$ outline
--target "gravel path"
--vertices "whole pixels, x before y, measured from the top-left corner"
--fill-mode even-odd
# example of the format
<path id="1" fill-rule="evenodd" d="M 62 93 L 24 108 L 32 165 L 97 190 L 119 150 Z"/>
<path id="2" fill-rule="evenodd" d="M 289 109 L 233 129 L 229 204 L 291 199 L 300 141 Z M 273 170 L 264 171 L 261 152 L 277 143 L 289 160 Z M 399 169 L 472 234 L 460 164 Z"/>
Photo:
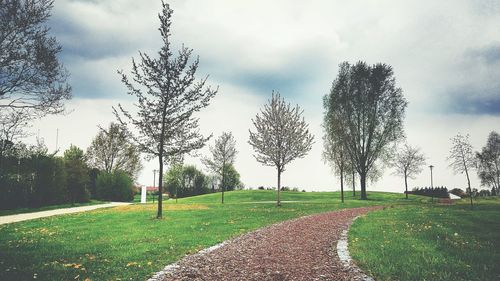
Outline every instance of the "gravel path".
<path id="1" fill-rule="evenodd" d="M 95 205 L 84 206 L 78 207 L 64 208 L 38 212 L 17 214 L 14 215 L 0 216 L 0 225 L 10 223 L 40 218 L 58 215 L 75 213 L 93 210 L 103 208 L 113 207 L 132 204 L 131 203 L 117 202 L 108 203 Z"/>
<path id="2" fill-rule="evenodd" d="M 281 280 L 360 280 L 359 273 L 344 267 L 338 257 L 335 250 L 337 242 L 343 230 L 347 229 L 354 218 L 358 216 L 382 207 L 361 208 L 349 209 L 304 217 L 269 226 L 239 237 L 210 252 L 188 256 L 180 261 L 163 275 L 163 280 Z"/>

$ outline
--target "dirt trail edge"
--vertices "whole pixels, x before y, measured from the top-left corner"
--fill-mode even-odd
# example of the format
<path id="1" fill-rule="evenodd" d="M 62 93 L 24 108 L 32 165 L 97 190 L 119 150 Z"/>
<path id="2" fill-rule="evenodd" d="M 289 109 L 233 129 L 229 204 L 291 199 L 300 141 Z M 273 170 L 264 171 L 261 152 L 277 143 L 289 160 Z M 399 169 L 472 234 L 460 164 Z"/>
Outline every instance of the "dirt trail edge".
<path id="1" fill-rule="evenodd" d="M 383 207 L 353 208 L 303 217 L 272 225 L 241 236 L 226 242 L 210 251 L 188 256 L 156 275 L 154 280 L 280 280 L 361 280 L 358 272 L 343 265 L 336 253 L 336 245 L 341 236 L 343 230 L 347 229 L 354 218 L 369 212 Z"/>

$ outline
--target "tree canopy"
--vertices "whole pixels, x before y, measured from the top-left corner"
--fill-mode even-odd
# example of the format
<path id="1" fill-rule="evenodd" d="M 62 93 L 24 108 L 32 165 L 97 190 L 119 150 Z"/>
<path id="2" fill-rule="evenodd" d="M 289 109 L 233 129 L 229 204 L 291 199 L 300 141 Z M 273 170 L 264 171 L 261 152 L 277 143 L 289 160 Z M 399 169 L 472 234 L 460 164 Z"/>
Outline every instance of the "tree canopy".
<path id="1" fill-rule="evenodd" d="M 401 88 L 397 87 L 392 67 L 386 64 L 379 63 L 371 66 L 361 61 L 353 65 L 346 62 L 340 64 L 338 76 L 333 83 L 329 94 L 324 97 L 325 125 L 343 147 L 347 153 L 360 177 L 362 199 L 367 199 L 366 192 L 366 178 L 372 168 L 376 165 L 376 161 L 381 159 L 388 151 L 389 147 L 404 136 L 403 122 L 407 102 L 403 95 Z"/>
<path id="2" fill-rule="evenodd" d="M 61 47 L 55 38 L 49 35 L 49 29 L 46 25 L 53 7 L 53 0 L 0 0 L 0 59 L 0 108 L 2 114 L 13 114 L 4 110 L 8 108 L 18 110 L 29 110 L 30 115 L 41 116 L 60 113 L 64 111 L 64 101 L 71 98 L 71 88 L 66 82 L 69 75 L 67 71 L 56 56 L 61 52 Z"/>
<path id="3" fill-rule="evenodd" d="M 314 137 L 309 131 L 307 124 L 302 116 L 303 112 L 298 105 L 293 107 L 282 98 L 279 93 L 273 91 L 271 99 L 264 107 L 261 111 L 252 121 L 255 128 L 255 132 L 249 131 L 250 135 L 249 142 L 252 146 L 255 152 L 254 156 L 257 161 L 267 166 L 272 166 L 276 167 L 278 175 L 278 188 L 277 205 L 280 206 L 281 173 L 285 171 L 285 166 L 295 159 L 304 157 L 310 151 L 312 147 Z"/>
<path id="4" fill-rule="evenodd" d="M 159 171 L 159 177 L 163 178 L 163 165 L 177 159 L 182 155 L 203 147 L 211 136 L 203 136 L 199 131 L 198 119 L 193 114 L 209 105 L 211 98 L 215 96 L 217 90 L 206 86 L 207 77 L 197 81 L 195 76 L 199 63 L 199 57 L 191 62 L 192 49 L 183 46 L 175 57 L 171 48 L 170 37 L 171 20 L 173 12 L 168 5 L 162 1 L 162 12 L 158 15 L 161 24 L 159 29 L 163 44 L 156 58 L 139 51 L 139 61 L 132 60 L 131 80 L 123 71 L 119 71 L 121 80 L 128 90 L 128 94 L 137 98 L 136 109 L 134 113 L 125 109 L 120 103 L 117 108 L 113 108 L 114 114 L 121 125 L 134 128 L 137 133 L 130 135 L 136 146 L 150 158 L 158 157 Z M 162 218 L 162 194 L 163 184 L 161 180 L 159 186 L 157 218 Z"/>
<path id="5" fill-rule="evenodd" d="M 202 159 L 203 164 L 221 180 L 221 186 L 222 196 L 221 198 L 223 204 L 224 202 L 224 192 L 227 188 L 226 175 L 228 174 L 226 169 L 233 166 L 237 152 L 235 147 L 236 143 L 233 136 L 230 132 L 223 132 L 215 141 L 215 145 L 209 147 L 211 153 L 211 157 L 206 157 Z"/>
<path id="6" fill-rule="evenodd" d="M 396 152 L 394 159 L 392 161 L 392 165 L 395 169 L 394 174 L 400 176 L 404 177 L 405 183 L 405 192 L 407 200 L 408 198 L 408 189 L 407 178 L 414 179 L 417 174 L 421 173 L 425 164 L 425 157 L 423 153 L 421 153 L 420 148 L 410 146 L 407 142 Z"/>
<path id="7" fill-rule="evenodd" d="M 492 188 L 496 190 L 496 194 L 498 194 L 500 190 L 500 136 L 497 132 L 493 131 L 489 134 L 486 145 L 481 149 L 481 152 L 477 152 L 476 155 L 478 162 L 478 175 L 481 180 L 481 184 Z"/>
<path id="8" fill-rule="evenodd" d="M 102 128 L 93 140 L 90 146 L 87 150 L 86 157 L 89 166 L 110 173 L 120 170 L 125 172 L 135 180 L 143 167 L 141 161 L 139 149 L 129 141 L 129 133 L 126 128 L 123 127 L 116 123 L 111 123 L 107 130 Z"/>

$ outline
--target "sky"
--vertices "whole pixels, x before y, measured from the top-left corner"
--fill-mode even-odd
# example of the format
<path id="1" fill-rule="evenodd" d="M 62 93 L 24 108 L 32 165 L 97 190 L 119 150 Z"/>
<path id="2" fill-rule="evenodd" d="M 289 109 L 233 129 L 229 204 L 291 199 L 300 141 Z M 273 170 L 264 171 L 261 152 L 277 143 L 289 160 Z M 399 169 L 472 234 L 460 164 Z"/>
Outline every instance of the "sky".
<path id="1" fill-rule="evenodd" d="M 361 60 L 371 64 L 382 62 L 393 66 L 397 85 L 401 87 L 409 104 L 406 112 L 405 131 L 409 145 L 420 147 L 427 160 L 425 170 L 409 183 L 410 188 L 430 185 L 429 165 L 433 165 L 434 186 L 465 188 L 467 182 L 464 174 L 455 175 L 448 166 L 447 158 L 451 145 L 450 138 L 459 133 L 470 134 L 471 143 L 477 151 L 485 144 L 488 133 L 500 129 L 500 1 L 491 0 L 477 1 L 292 1 L 177 0 L 168 2 L 173 10 L 172 39 L 174 50 L 186 45 L 200 58 L 199 79 L 209 75 L 208 84 L 219 87 L 218 95 L 198 114 L 201 133 L 214 136 L 209 145 L 223 132 L 232 132 L 236 139 L 238 152 L 235 165 L 246 187 L 276 186 L 276 170 L 272 167 L 263 166 L 253 158 L 254 152 L 248 141 L 252 120 L 276 89 L 292 105 L 298 104 L 304 111 L 304 117 L 315 137 L 313 148 L 306 157 L 291 162 L 282 176 L 282 184 L 310 191 L 339 190 L 339 181 L 322 159 L 322 99 L 329 91 L 341 61 L 354 63 Z M 161 2 L 157 0 L 56 0 L 48 26 L 63 48 L 59 58 L 71 74 L 69 81 L 73 88 L 73 99 L 67 102 L 68 115 L 49 116 L 35 122 L 32 128 L 34 135 L 42 137 L 49 149 L 65 149 L 74 144 L 85 150 L 101 126 L 105 127 L 114 120 L 111 107 L 121 103 L 125 108 L 133 109 L 134 100 L 121 82 L 117 70 L 130 71 L 132 58 L 138 58 L 139 51 L 155 56 L 162 44 L 158 27 Z M 403 180 L 387 168 L 382 179 L 368 185 L 367 190 L 403 192 Z M 158 169 L 157 161 L 144 161 L 145 167 L 138 179 L 138 184 L 153 185 L 153 169 Z M 198 157 L 188 157 L 185 162 L 204 169 Z M 474 173 L 472 180 L 473 187 L 480 188 L 480 182 Z M 208 155 L 208 146 L 198 151 L 198 155 Z"/>

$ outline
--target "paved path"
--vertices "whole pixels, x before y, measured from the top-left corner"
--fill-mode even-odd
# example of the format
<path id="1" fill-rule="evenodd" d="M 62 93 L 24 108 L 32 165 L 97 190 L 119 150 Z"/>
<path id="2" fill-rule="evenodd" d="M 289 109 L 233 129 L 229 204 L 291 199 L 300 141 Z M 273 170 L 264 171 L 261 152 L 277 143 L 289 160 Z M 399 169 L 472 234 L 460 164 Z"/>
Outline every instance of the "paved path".
<path id="1" fill-rule="evenodd" d="M 363 280 L 363 276 L 350 268 L 346 268 L 339 259 L 335 248 L 343 230 L 347 229 L 354 218 L 373 210 L 380 209 L 381 207 L 347 209 L 304 217 L 269 226 L 236 238 L 211 251 L 186 257 L 177 263 L 167 267 L 165 271 L 156 275 L 156 280 L 202 280 L 206 281 L 215 280 L 219 281 L 230 280 L 350 280 Z"/>
<path id="2" fill-rule="evenodd" d="M 76 207 L 58 209 L 29 213 L 16 214 L 14 215 L 0 216 L 0 225 L 4 224 L 17 222 L 34 219 L 64 214 L 68 214 L 87 211 L 103 208 L 113 207 L 117 206 L 128 205 L 132 203 L 118 202 L 112 202 L 108 203 L 95 205 Z"/>

